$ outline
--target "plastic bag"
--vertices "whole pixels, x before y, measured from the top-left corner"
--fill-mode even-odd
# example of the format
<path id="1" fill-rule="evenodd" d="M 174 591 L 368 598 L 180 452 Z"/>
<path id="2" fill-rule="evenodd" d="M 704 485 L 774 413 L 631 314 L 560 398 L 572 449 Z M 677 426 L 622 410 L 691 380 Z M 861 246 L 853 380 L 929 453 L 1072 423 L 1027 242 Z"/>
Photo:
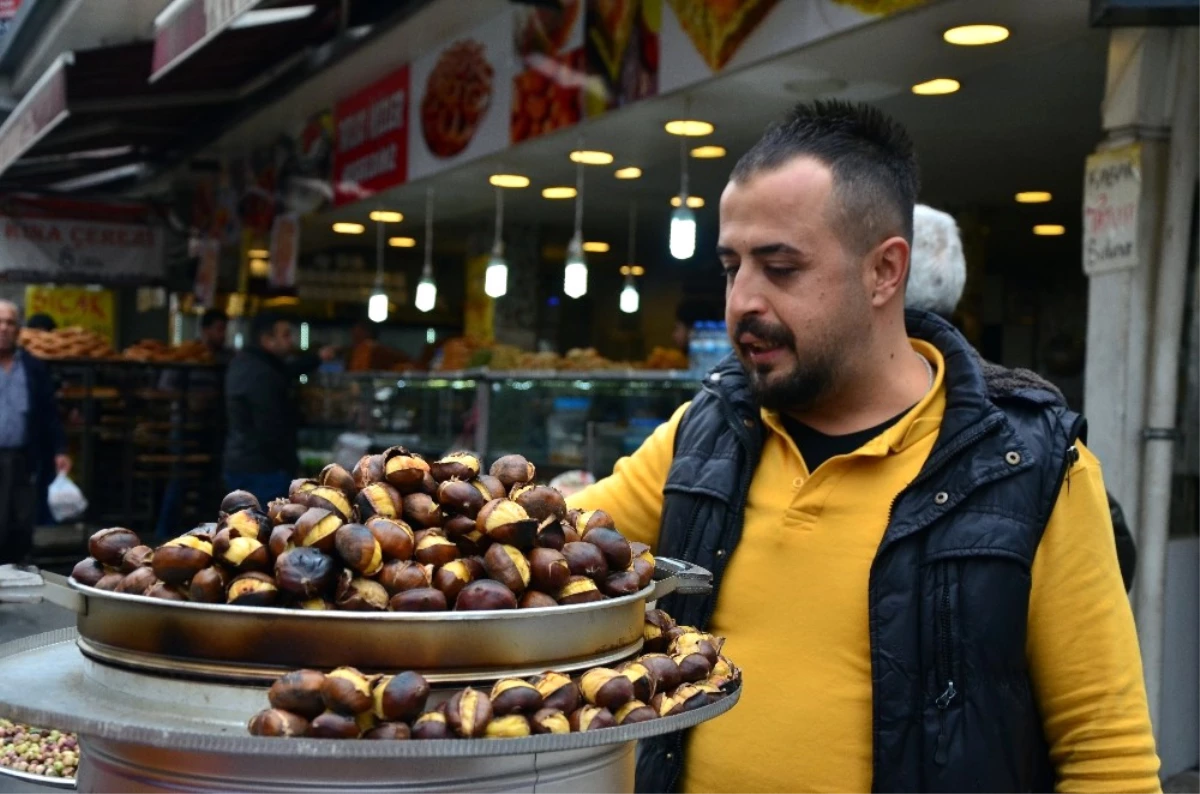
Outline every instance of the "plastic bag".
<path id="1" fill-rule="evenodd" d="M 88 502 L 80 488 L 65 473 L 59 473 L 49 487 L 47 497 L 49 509 L 53 517 L 58 523 L 81 516 L 87 510 Z"/>

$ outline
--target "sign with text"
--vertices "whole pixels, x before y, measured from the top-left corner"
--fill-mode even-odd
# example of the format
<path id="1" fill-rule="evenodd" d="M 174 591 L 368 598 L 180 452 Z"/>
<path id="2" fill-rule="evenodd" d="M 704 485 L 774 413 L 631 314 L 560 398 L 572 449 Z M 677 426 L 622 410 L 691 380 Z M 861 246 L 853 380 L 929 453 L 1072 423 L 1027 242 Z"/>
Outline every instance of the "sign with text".
<path id="1" fill-rule="evenodd" d="M 1136 268 L 1138 262 L 1137 241 L 1138 214 L 1141 183 L 1141 147 L 1136 144 L 1088 156 L 1085 175 L 1083 255 L 1083 270 L 1088 275 Z"/>
<path id="2" fill-rule="evenodd" d="M 164 235 L 162 229 L 150 225 L 110 223 L 43 217 L 16 217 L 0 215 L 0 279 L 14 281 L 77 283 L 144 283 L 161 281 L 164 276 Z"/>
<path id="3" fill-rule="evenodd" d="M 25 291 L 25 315 L 48 314 L 60 328 L 76 326 L 92 331 L 103 337 L 110 345 L 114 344 L 115 330 L 114 293 L 110 290 L 100 290 L 75 287 L 59 287 L 40 285 L 29 285 Z"/>
<path id="4" fill-rule="evenodd" d="M 405 65 L 341 102 L 335 107 L 334 120 L 335 129 L 334 172 L 335 204 L 340 205 L 363 199 L 381 191 L 404 183 L 408 177 L 408 135 L 409 67 Z"/>

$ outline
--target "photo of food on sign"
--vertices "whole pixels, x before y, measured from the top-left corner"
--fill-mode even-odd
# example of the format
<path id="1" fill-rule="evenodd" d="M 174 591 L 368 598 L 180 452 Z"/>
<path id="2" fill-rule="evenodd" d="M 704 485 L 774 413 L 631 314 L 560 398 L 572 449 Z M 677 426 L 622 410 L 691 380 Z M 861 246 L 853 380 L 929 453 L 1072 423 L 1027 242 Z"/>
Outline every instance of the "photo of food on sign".
<path id="1" fill-rule="evenodd" d="M 514 44 L 520 68 L 513 80 L 513 94 L 510 125 L 510 141 L 515 143 L 576 124 L 581 119 L 581 88 L 585 79 L 582 49 L 575 40 L 582 15 L 583 0 L 560 0 L 555 4 L 517 8 L 514 13 Z"/>
<path id="2" fill-rule="evenodd" d="M 586 115 L 592 116 L 657 94 L 660 45 L 659 38 L 662 15 L 662 0 L 592 0 L 587 7 L 585 57 L 588 73 L 585 106 Z"/>
<path id="3" fill-rule="evenodd" d="M 698 52 L 712 70 L 719 71 L 728 63 L 748 36 L 756 29 L 770 10 L 776 6 L 778 0 L 668 0 L 681 26 Z"/>
<path id="4" fill-rule="evenodd" d="M 463 151 L 471 141 L 487 114 L 492 101 L 494 69 L 487 59 L 484 45 L 472 39 L 463 39 L 453 43 L 442 52 L 427 81 L 421 107 L 422 132 L 427 146 L 434 155 L 441 158 L 453 157 Z"/>

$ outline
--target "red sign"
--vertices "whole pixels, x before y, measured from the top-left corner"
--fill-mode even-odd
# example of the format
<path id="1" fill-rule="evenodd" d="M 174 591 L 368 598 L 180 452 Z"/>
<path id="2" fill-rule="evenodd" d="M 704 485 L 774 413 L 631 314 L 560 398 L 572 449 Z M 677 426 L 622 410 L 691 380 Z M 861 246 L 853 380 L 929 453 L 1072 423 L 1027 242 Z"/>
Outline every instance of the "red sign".
<path id="1" fill-rule="evenodd" d="M 335 204 L 340 205 L 360 200 L 406 181 L 408 168 L 408 143 L 409 67 L 406 65 L 339 103 L 335 109 L 335 136 L 334 169 Z"/>
<path id="2" fill-rule="evenodd" d="M 4 20 L 11 19 L 16 16 L 21 4 L 21 0 L 0 0 L 0 19 Z"/>
<path id="3" fill-rule="evenodd" d="M 40 139 L 67 117 L 67 84 L 66 67 L 74 61 L 70 53 L 66 53 L 55 62 L 24 97 L 0 127 L 0 175 Z"/>

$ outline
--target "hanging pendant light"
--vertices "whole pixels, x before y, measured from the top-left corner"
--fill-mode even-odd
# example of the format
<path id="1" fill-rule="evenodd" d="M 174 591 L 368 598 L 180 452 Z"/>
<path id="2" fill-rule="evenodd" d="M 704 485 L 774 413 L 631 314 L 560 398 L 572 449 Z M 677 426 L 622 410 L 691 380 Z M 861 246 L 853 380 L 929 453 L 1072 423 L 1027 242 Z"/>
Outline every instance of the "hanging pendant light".
<path id="1" fill-rule="evenodd" d="M 588 270 L 583 250 L 582 223 L 584 183 L 584 163 L 577 162 L 577 177 L 574 233 L 568 246 L 564 276 L 564 293 L 571 298 L 579 298 L 586 294 L 588 285 Z"/>
<path id="2" fill-rule="evenodd" d="M 619 297 L 619 307 L 622 312 L 632 314 L 638 311 L 640 304 L 640 296 L 633 276 L 636 248 L 636 202 L 631 202 L 630 209 L 628 250 L 627 255 L 627 265 L 623 269 L 626 273 L 624 285 Z"/>
<path id="3" fill-rule="evenodd" d="M 420 312 L 429 312 L 435 307 L 437 298 L 437 290 L 432 271 L 433 247 L 433 188 L 427 188 L 426 214 L 425 255 L 421 278 L 417 285 L 414 304 Z"/>
<path id="4" fill-rule="evenodd" d="M 384 256 L 386 237 L 385 223 L 377 221 L 377 264 L 374 290 L 368 301 L 368 317 L 371 322 L 382 323 L 386 321 L 388 316 L 389 300 L 384 288 Z"/>
<path id="5" fill-rule="evenodd" d="M 669 247 L 672 257 L 681 260 L 691 259 L 694 254 L 696 242 L 696 225 L 695 214 L 688 206 L 688 168 L 686 138 L 680 137 L 681 166 L 680 206 L 672 211 L 670 227 Z"/>
<path id="6" fill-rule="evenodd" d="M 491 254 L 485 274 L 484 292 L 493 299 L 502 297 L 507 293 L 508 267 L 504 255 L 504 247 L 502 230 L 503 226 L 503 195 L 502 188 L 496 187 L 496 206 L 495 239 Z"/>

